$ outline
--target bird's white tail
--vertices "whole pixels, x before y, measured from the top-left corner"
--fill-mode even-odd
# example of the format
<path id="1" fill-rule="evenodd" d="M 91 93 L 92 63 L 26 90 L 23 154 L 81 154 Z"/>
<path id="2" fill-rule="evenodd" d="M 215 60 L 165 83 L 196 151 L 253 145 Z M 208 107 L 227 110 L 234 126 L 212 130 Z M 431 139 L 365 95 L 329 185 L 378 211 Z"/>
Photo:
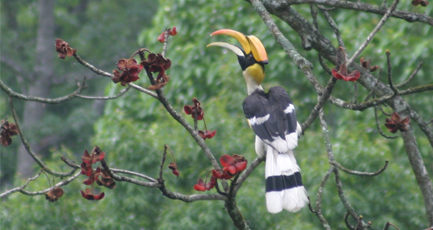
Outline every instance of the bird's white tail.
<path id="1" fill-rule="evenodd" d="M 276 213 L 280 212 L 284 209 L 290 212 L 297 212 L 309 202 L 308 200 L 307 193 L 302 183 L 299 165 L 298 167 L 292 149 L 285 153 L 280 153 L 272 147 L 267 146 L 266 155 L 266 166 L 265 170 L 266 186 L 266 203 L 268 212 L 272 213 Z"/>

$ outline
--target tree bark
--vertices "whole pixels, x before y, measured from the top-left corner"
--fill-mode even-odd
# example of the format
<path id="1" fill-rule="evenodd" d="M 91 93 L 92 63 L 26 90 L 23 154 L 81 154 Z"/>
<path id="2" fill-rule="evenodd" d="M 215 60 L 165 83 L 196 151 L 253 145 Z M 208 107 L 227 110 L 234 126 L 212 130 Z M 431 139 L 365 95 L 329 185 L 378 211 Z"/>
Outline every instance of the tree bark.
<path id="1" fill-rule="evenodd" d="M 30 76 L 26 76 L 28 85 L 27 90 L 29 96 L 34 96 L 45 97 L 49 96 L 51 82 L 53 75 L 54 42 L 54 0 L 39 0 L 39 13 L 38 28 L 36 48 L 36 61 L 34 67 L 34 73 Z M 36 128 L 37 128 L 44 115 L 46 108 L 44 104 L 33 102 L 26 102 L 24 106 L 24 112 L 22 118 L 22 125 L 25 133 L 31 133 Z M 30 156 L 27 153 L 24 146 L 20 146 L 18 152 L 17 167 L 17 171 L 21 177 L 26 178 L 32 176 L 34 162 Z M 38 141 L 42 138 L 33 136 L 28 140 L 32 140 L 31 145 L 36 153 L 40 150 L 38 143 Z"/>

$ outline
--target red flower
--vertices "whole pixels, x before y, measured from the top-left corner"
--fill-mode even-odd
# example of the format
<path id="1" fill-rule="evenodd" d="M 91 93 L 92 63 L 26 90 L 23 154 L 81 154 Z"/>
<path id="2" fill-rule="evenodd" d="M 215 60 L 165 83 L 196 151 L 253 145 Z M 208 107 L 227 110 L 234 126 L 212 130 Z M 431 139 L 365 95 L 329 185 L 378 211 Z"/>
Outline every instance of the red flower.
<path id="1" fill-rule="evenodd" d="M 206 191 L 206 185 L 202 179 L 200 178 L 199 177 L 197 184 L 194 185 L 194 189 L 197 191 Z"/>
<path id="2" fill-rule="evenodd" d="M 116 184 L 114 180 L 111 177 L 107 171 L 103 170 L 102 169 L 100 176 L 101 174 L 101 178 L 99 179 L 98 177 L 96 181 L 99 186 L 104 186 L 110 189 L 111 189 L 115 188 Z"/>
<path id="3" fill-rule="evenodd" d="M 93 164 L 98 161 L 102 160 L 105 156 L 105 152 L 103 152 L 98 148 L 100 147 L 96 146 L 92 149 L 92 154 L 89 154 L 87 150 L 84 151 L 84 156 L 83 154 L 82 159 L 84 163 L 89 165 Z"/>
<path id="4" fill-rule="evenodd" d="M 169 30 L 169 35 L 174 36 L 177 34 L 176 27 L 173 27 L 173 28 Z"/>
<path id="5" fill-rule="evenodd" d="M 12 142 L 12 141 L 11 137 L 18 134 L 18 129 L 16 125 L 12 123 L 10 123 L 6 120 L 1 120 L 0 135 L 0 143 L 5 147 L 9 146 Z"/>
<path id="6" fill-rule="evenodd" d="M 142 65 L 137 65 L 137 63 L 135 59 L 131 58 L 132 59 L 120 59 L 117 63 L 117 67 L 120 71 L 124 71 L 121 73 L 117 70 L 113 70 L 114 77 L 112 77 L 112 81 L 115 83 L 121 82 L 121 85 L 124 86 L 130 82 L 138 80 L 139 78 L 138 76 L 143 67 Z"/>
<path id="7" fill-rule="evenodd" d="M 91 169 L 90 172 L 91 170 L 91 172 L 89 176 L 86 180 L 83 181 L 83 183 L 87 185 L 91 185 L 94 181 L 98 180 L 98 178 L 101 174 L 101 170 L 98 166 L 96 170 Z"/>
<path id="8" fill-rule="evenodd" d="M 157 40 L 161 43 L 164 43 L 165 41 L 165 34 L 167 31 L 167 30 L 163 32 L 158 36 Z M 168 29 L 168 34 L 171 36 L 175 36 L 177 34 L 176 27 L 174 27 L 171 29 L 172 28 Z"/>
<path id="9" fill-rule="evenodd" d="M 223 171 L 226 171 L 232 175 L 234 175 L 242 171 L 246 168 L 247 162 L 247 160 L 242 156 L 235 154 L 232 157 L 228 155 L 224 155 L 220 158 L 220 162 L 223 167 Z"/>
<path id="10" fill-rule="evenodd" d="M 88 176 L 90 176 L 92 174 L 92 170 L 93 170 L 90 164 L 86 164 L 85 162 L 82 162 L 81 167 L 81 174 Z"/>
<path id="11" fill-rule="evenodd" d="M 216 178 L 217 179 L 222 179 L 226 180 L 230 179 L 234 177 L 234 175 L 230 174 L 226 171 L 218 170 L 212 170 L 212 176 Z"/>
<path id="12" fill-rule="evenodd" d="M 206 185 L 206 190 L 208 190 L 208 191 L 213 188 L 214 188 L 216 183 L 217 183 L 216 178 L 213 176 L 212 175 L 210 180 Z"/>
<path id="13" fill-rule="evenodd" d="M 210 139 L 211 138 L 216 134 L 216 130 L 212 131 L 209 131 L 207 130 L 203 132 L 204 131 L 199 130 L 198 133 L 203 140 L 207 139 L 206 138 Z"/>
<path id="14" fill-rule="evenodd" d="M 64 192 L 63 191 L 61 188 L 57 187 L 54 188 L 47 193 L 46 192 L 45 197 L 48 201 L 53 202 L 57 201 L 60 197 L 62 197 Z"/>
<path id="15" fill-rule="evenodd" d="M 177 166 L 178 165 L 174 162 L 171 162 L 168 167 L 171 169 L 173 174 L 177 177 L 179 176 L 179 172 Z"/>
<path id="16" fill-rule="evenodd" d="M 142 61 L 140 64 L 142 65 L 151 72 L 154 73 L 158 72 L 158 76 L 157 76 L 155 84 L 148 87 L 151 90 L 156 90 L 161 88 L 167 84 L 169 80 L 169 76 L 165 75 L 165 70 L 168 70 L 171 66 L 171 60 L 169 59 L 164 58 L 161 54 L 150 53 L 148 56 L 147 60 Z"/>
<path id="17" fill-rule="evenodd" d="M 191 115 L 193 119 L 202 120 L 204 115 L 204 112 L 202 108 L 201 109 L 201 104 L 199 100 L 198 99 L 194 97 L 192 100 L 194 104 L 193 106 L 185 105 L 184 107 L 184 111 L 187 115 Z"/>
<path id="18" fill-rule="evenodd" d="M 213 176 L 211 176 L 210 182 L 206 183 L 200 178 L 198 180 L 197 184 L 194 185 L 194 189 L 197 191 L 208 191 L 213 188 L 215 187 L 216 182 L 216 178 Z"/>
<path id="19" fill-rule="evenodd" d="M 399 115 L 398 114 L 394 112 L 391 116 L 391 119 L 386 118 L 386 122 L 385 125 L 389 130 L 392 133 L 396 133 L 399 129 L 401 132 L 405 131 L 409 130 L 408 129 L 407 125 L 410 123 L 410 118 L 408 117 L 404 118 L 406 119 L 401 119 Z"/>
<path id="20" fill-rule="evenodd" d="M 166 32 L 165 31 L 163 32 L 159 35 L 157 39 L 160 43 L 164 43 L 165 41 L 165 34 Z"/>
<path id="21" fill-rule="evenodd" d="M 91 189 L 87 188 L 84 193 L 82 190 L 80 190 L 81 194 L 85 199 L 90 200 L 99 200 L 103 199 L 105 195 L 104 192 L 95 195 Z"/>
<path id="22" fill-rule="evenodd" d="M 65 59 L 66 56 L 72 56 L 76 53 L 76 49 L 71 49 L 73 48 L 69 47 L 69 44 L 61 39 L 57 38 L 56 41 L 55 46 L 56 44 L 56 50 L 58 53 L 58 57 L 62 59 Z"/>
<path id="23" fill-rule="evenodd" d="M 332 73 L 335 78 L 346 81 L 357 81 L 360 76 L 360 72 L 357 70 L 352 71 L 354 72 L 348 73 L 347 74 L 346 58 L 346 54 L 343 48 L 339 47 L 337 51 L 337 67 L 332 69 Z"/>

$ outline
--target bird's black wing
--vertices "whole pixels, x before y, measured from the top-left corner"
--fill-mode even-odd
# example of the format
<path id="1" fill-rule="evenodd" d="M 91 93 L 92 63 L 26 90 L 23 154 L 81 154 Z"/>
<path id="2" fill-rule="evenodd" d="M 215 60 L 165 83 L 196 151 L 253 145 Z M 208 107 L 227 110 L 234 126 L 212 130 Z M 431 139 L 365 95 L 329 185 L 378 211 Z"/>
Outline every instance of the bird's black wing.
<path id="1" fill-rule="evenodd" d="M 280 152 L 285 152 L 289 149 L 293 149 L 297 144 L 297 137 L 296 140 L 287 139 L 288 135 L 292 133 L 296 134 L 297 122 L 294 107 L 287 92 L 281 87 L 272 87 L 267 94 L 261 90 L 257 90 L 250 95 L 244 100 L 243 105 L 244 113 L 256 135 L 260 137 L 265 142 Z"/>

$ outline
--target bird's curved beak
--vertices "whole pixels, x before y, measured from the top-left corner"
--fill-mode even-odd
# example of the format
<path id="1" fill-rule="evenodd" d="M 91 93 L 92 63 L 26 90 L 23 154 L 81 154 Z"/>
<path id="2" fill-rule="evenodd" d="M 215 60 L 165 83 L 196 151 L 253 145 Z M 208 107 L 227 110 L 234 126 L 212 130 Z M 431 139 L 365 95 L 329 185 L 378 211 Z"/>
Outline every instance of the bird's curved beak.
<path id="1" fill-rule="evenodd" d="M 246 36 L 244 34 L 234 30 L 228 29 L 222 29 L 213 32 L 210 36 L 217 35 L 227 35 L 232 37 L 236 39 L 242 46 L 243 50 L 236 46 L 228 43 L 222 42 L 216 42 L 208 44 L 207 47 L 214 46 L 218 46 L 222 47 L 227 48 L 239 56 L 243 56 L 251 54 L 257 62 L 261 63 L 266 64 L 268 63 L 268 59 L 266 51 L 263 45 L 260 40 L 256 37 L 252 35 Z"/>

